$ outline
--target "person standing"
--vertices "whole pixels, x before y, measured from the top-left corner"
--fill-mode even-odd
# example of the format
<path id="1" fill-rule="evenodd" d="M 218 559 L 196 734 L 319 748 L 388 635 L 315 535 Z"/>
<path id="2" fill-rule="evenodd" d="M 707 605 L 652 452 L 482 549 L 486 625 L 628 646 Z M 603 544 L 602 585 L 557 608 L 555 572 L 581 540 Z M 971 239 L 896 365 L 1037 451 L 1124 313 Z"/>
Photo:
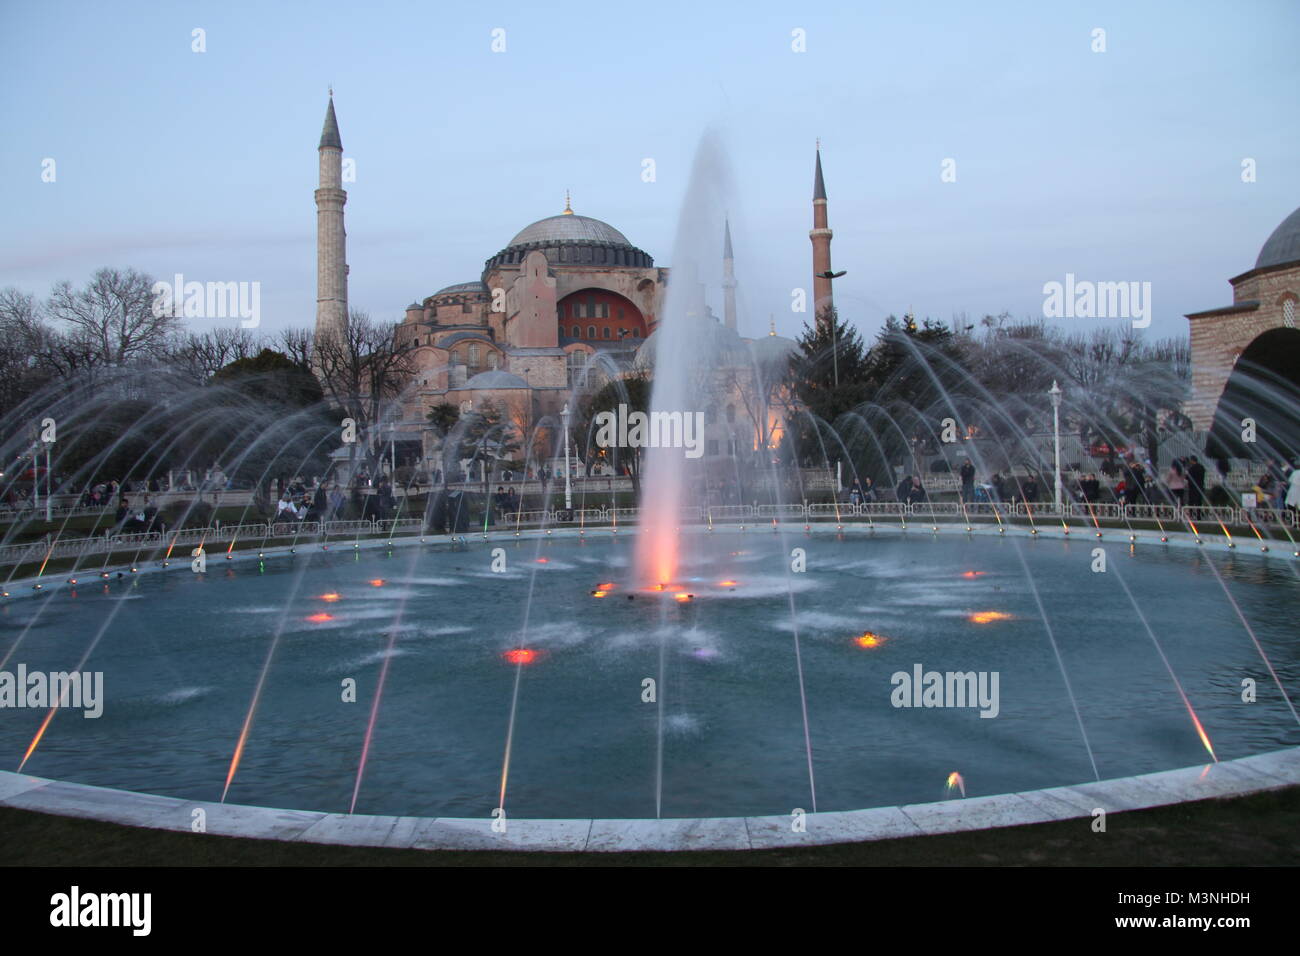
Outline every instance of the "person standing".
<path id="1" fill-rule="evenodd" d="M 1171 463 L 1165 477 L 1165 483 L 1176 505 L 1181 508 L 1185 502 L 1187 483 L 1182 464 L 1181 459 L 1175 458 Z"/>
<path id="2" fill-rule="evenodd" d="M 1188 460 L 1186 471 L 1187 481 L 1186 493 L 1187 505 L 1195 507 L 1203 506 L 1205 498 L 1205 485 L 1206 469 L 1196 456 L 1192 455 Z"/>
<path id="3" fill-rule="evenodd" d="M 972 502 L 974 498 L 975 469 L 970 459 L 965 457 L 959 471 L 961 483 L 961 500 L 968 504 Z"/>
<path id="4" fill-rule="evenodd" d="M 1288 488 L 1284 501 L 1287 508 L 1293 511 L 1300 510 L 1300 461 L 1298 461 L 1296 467 L 1291 471 Z"/>

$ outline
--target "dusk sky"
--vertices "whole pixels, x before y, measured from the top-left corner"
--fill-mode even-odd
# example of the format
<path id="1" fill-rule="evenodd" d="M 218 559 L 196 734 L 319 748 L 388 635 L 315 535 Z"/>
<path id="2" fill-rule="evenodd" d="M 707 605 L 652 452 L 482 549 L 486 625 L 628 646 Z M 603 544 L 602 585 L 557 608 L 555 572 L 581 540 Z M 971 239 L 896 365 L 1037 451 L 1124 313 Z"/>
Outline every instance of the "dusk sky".
<path id="1" fill-rule="evenodd" d="M 820 136 L 827 185 L 840 314 L 871 337 L 889 312 L 949 319 L 956 313 L 1042 315 L 1044 283 L 1065 278 L 1152 282 L 1155 338 L 1187 333 L 1183 314 L 1231 303 L 1228 279 L 1249 269 L 1270 231 L 1300 203 L 1300 3 L 849 3 L 463 4 L 439 3 L 3 3 L 0 7 L 0 209 L 0 282 L 44 296 L 59 278 L 81 283 L 99 266 L 135 267 L 161 278 L 261 282 L 264 329 L 314 322 L 316 148 L 331 83 L 346 156 L 357 162 L 346 208 L 351 305 L 392 322 L 407 304 L 450 284 L 478 278 L 484 263 L 529 222 L 561 212 L 567 187 L 576 212 L 608 222 L 667 267 L 694 149 L 707 128 L 717 131 L 736 179 L 732 223 L 744 334 L 797 333 L 807 316 L 791 312 L 791 288 L 809 286 L 813 143 Z M 1242 183 L 1242 160 L 1255 160 L 1257 182 Z M 955 159 L 956 182 L 941 182 L 941 163 Z M 42 182 L 42 160 L 55 159 L 57 180 Z M 193 29 L 205 30 L 206 52 L 191 51 Z M 643 159 L 655 160 L 656 182 L 642 181 Z M 1106 52 L 1093 52 L 1093 29 L 1104 28 Z M 505 30 L 505 52 L 492 52 L 493 29 Z M 794 30 L 806 31 L 806 53 L 792 51 Z"/>

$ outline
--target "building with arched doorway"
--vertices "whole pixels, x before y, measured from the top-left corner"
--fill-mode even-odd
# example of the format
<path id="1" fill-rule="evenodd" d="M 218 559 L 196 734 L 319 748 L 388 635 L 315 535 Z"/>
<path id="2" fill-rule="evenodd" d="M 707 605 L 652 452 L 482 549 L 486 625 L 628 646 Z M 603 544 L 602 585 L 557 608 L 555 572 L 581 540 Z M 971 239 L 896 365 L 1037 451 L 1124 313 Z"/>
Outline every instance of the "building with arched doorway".
<path id="1" fill-rule="evenodd" d="M 1280 458 L 1300 454 L 1300 328 L 1296 327 L 1300 298 L 1300 208 L 1284 219 L 1263 244 L 1253 268 L 1229 280 L 1233 289 L 1233 305 L 1189 314 L 1192 369 L 1192 397 L 1186 408 L 1195 428 L 1209 432 L 1206 450 L 1212 457 Z M 1254 442 L 1243 442 L 1243 432 L 1253 436 Z"/>
<path id="2" fill-rule="evenodd" d="M 407 396 L 410 418 L 445 402 L 464 407 L 486 400 L 507 400 L 521 428 L 560 410 L 573 387 L 593 385 L 600 375 L 629 365 L 636 351 L 654 330 L 669 272 L 607 222 L 575 214 L 568 202 L 563 212 L 528 225 L 486 262 L 480 279 L 451 285 L 409 306 L 397 333 L 401 341 L 414 345 L 414 388 Z M 488 371 L 508 374 L 511 395 L 497 395 L 483 383 L 508 380 L 502 376 L 484 376 Z M 526 390 L 527 401 L 521 404 L 520 388 Z"/>

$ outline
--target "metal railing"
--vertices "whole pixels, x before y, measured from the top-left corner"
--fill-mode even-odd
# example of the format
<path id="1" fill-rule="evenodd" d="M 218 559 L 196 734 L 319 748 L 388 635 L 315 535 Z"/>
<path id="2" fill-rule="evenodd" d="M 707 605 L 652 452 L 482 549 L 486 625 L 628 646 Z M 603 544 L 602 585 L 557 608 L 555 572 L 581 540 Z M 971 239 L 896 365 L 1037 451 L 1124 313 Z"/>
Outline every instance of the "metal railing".
<path id="1" fill-rule="evenodd" d="M 156 531 L 98 535 L 64 540 L 50 539 L 0 546 L 0 566 L 47 562 L 51 560 L 117 552 L 150 555 L 160 551 L 214 544 L 288 539 L 297 542 L 322 541 L 330 536 L 377 537 L 426 533 L 424 518 L 404 518 L 389 521 L 371 520 L 248 523 L 160 532 Z M 900 520 L 997 516 L 1006 519 L 1054 519 L 1062 517 L 1053 504 L 991 503 L 927 502 L 910 505 L 902 502 L 838 503 L 819 502 L 810 504 L 752 505 L 727 505 L 681 508 L 680 520 L 685 523 L 779 519 L 791 520 L 896 518 Z M 1177 528 L 1185 522 L 1199 522 L 1211 528 L 1220 523 L 1236 527 L 1259 526 L 1288 532 L 1298 524 L 1296 510 L 1199 506 L 1095 504 L 1074 502 L 1065 507 L 1066 517 L 1077 520 L 1157 522 Z M 494 527 L 497 531 L 518 527 L 542 527 L 550 524 L 595 525 L 636 521 L 639 508 L 590 508 L 574 511 L 572 521 L 561 521 L 562 509 L 505 513 Z"/>

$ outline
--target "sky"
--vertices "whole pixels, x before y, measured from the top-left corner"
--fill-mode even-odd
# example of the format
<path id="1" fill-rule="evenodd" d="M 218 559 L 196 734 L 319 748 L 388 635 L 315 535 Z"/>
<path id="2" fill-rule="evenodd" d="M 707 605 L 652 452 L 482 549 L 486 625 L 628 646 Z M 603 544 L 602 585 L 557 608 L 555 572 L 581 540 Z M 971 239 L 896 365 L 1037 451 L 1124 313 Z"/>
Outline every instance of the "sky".
<path id="1" fill-rule="evenodd" d="M 575 212 L 606 221 L 669 268 L 696 145 L 709 132 L 725 152 L 743 334 L 797 335 L 808 315 L 792 311 L 792 289 L 810 287 L 813 146 L 820 137 L 827 188 L 839 314 L 872 338 L 886 314 L 1043 316 L 1045 283 L 1066 279 L 1151 282 L 1151 337 L 1186 335 L 1185 314 L 1231 303 L 1230 278 L 1248 270 L 1269 234 L 1300 202 L 1300 2 L 986 3 L 648 3 L 240 2 L 0 2 L 0 282 L 44 297 L 57 279 L 80 284 L 99 266 L 132 267 L 168 279 L 259 282 L 264 331 L 314 323 L 316 149 L 331 84 L 346 157 L 356 162 L 346 205 L 351 306 L 396 322 L 406 305 L 450 284 L 479 278 L 484 263 L 528 223 L 561 212 L 569 188 Z M 1049 321 L 1084 328 L 1122 319 L 1055 318 Z M 196 332 L 238 320 L 191 320 Z M 1243 161 L 1253 161 L 1255 182 L 1243 182 Z"/>

